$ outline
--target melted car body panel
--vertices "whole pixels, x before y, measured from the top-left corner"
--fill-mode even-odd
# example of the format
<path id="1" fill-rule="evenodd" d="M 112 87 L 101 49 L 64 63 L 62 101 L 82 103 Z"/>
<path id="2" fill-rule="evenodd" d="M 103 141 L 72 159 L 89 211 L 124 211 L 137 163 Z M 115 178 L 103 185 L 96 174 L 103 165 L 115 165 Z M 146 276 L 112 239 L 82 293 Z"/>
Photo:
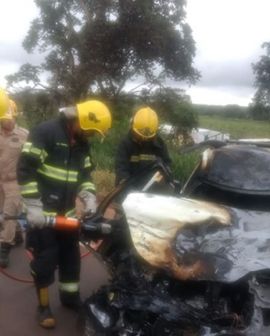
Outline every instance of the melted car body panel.
<path id="1" fill-rule="evenodd" d="M 270 236 L 269 213 L 243 210 L 222 206 L 207 202 L 184 198 L 166 197 L 158 195 L 134 193 L 128 195 L 123 204 L 133 243 L 139 255 L 151 265 L 167 271 L 180 280 L 205 280 L 227 282 L 233 282 L 252 272 L 270 268 Z"/>
<path id="2" fill-rule="evenodd" d="M 206 271 L 204 262 L 198 259 L 192 264 L 186 264 L 177 256 L 176 251 L 173 247 L 176 238 L 179 232 L 187 226 L 191 226 L 198 227 L 204 223 L 208 225 L 229 226 L 231 221 L 229 212 L 224 208 L 210 203 L 188 199 L 184 199 L 147 194 L 137 193 L 129 194 L 123 205 L 134 245 L 138 253 L 150 264 L 173 272 L 178 279 L 187 279 L 196 278 Z"/>

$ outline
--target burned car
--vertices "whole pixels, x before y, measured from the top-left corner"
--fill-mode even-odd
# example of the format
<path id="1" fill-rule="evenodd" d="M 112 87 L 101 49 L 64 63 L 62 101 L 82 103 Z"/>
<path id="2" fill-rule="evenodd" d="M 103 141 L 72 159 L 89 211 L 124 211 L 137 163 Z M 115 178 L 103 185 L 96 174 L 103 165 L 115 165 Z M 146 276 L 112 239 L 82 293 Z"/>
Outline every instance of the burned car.
<path id="1" fill-rule="evenodd" d="M 128 194 L 122 205 L 123 212 L 114 220 L 105 220 L 102 215 L 117 192 L 110 196 L 100 207 L 96 216 L 90 219 L 94 222 L 104 222 L 112 226 L 109 236 L 104 234 L 100 252 L 110 271 L 111 277 L 109 284 L 103 287 L 85 301 L 83 336 L 104 335 L 183 335 L 217 336 L 222 335 L 265 336 L 270 334 L 270 152 L 265 143 L 262 147 L 252 144 L 222 144 L 214 148 L 208 148 L 203 154 L 200 162 L 183 188 L 180 194 L 171 196 L 137 192 Z M 86 225 L 84 235 L 90 237 Z"/>

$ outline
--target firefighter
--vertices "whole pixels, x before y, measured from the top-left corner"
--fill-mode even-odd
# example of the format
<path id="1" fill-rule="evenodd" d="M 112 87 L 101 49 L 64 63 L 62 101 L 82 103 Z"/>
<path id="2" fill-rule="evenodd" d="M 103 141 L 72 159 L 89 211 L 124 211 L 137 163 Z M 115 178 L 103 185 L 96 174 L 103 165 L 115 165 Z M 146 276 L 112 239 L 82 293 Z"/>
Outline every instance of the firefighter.
<path id="1" fill-rule="evenodd" d="M 2 229 L 0 233 L 0 266 L 3 268 L 7 267 L 9 263 L 9 254 L 12 246 L 16 243 L 22 242 L 22 235 L 17 220 L 6 220 L 5 216 L 18 216 L 21 212 L 22 205 L 19 185 L 18 185 L 17 180 L 16 167 L 23 145 L 27 139 L 28 131 L 16 125 L 17 107 L 14 101 L 10 100 L 9 103 L 9 107 L 4 115 L 0 119 L 0 201 L 0 211 L 2 214 Z"/>
<path id="2" fill-rule="evenodd" d="M 54 216 L 58 215 L 71 216 L 75 214 L 75 201 L 77 197 L 83 202 L 85 214 L 96 210 L 95 186 L 91 180 L 90 174 L 93 168 L 88 138 L 97 132 L 103 136 L 111 126 L 111 115 L 109 109 L 101 102 L 94 100 L 90 100 L 72 107 L 62 109 L 59 118 L 42 123 L 32 130 L 28 139 L 24 146 L 18 165 L 18 180 L 21 187 L 21 191 L 27 211 L 27 219 L 31 228 L 27 234 L 27 247 L 32 249 L 34 257 L 30 265 L 36 288 L 39 302 L 38 311 L 38 320 L 41 327 L 48 328 L 53 328 L 56 322 L 50 308 L 48 288 L 54 281 L 54 271 L 58 265 L 59 271 L 59 291 L 61 304 L 76 311 L 80 305 L 79 281 L 80 267 L 79 239 L 78 232 L 60 232 L 55 230 L 47 225 L 46 216 Z"/>
<path id="3" fill-rule="evenodd" d="M 131 127 L 129 132 L 119 145 L 116 156 L 115 170 L 116 172 L 116 185 L 138 174 L 142 173 L 143 177 L 136 179 L 136 188 L 139 189 L 145 184 L 149 176 L 148 172 L 151 173 L 151 164 L 160 159 L 166 166 L 170 166 L 171 162 L 166 145 L 157 133 L 159 124 L 158 117 L 155 111 L 148 107 L 145 107 L 138 110 L 135 114 L 131 122 Z"/>

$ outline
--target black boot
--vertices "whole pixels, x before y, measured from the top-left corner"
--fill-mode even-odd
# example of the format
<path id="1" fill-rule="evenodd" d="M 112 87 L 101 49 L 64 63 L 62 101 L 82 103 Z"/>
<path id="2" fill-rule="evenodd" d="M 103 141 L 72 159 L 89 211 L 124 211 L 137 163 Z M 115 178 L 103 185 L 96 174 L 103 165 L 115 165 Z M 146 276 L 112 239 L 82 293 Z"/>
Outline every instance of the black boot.
<path id="1" fill-rule="evenodd" d="M 69 309 L 71 309 L 75 311 L 79 311 L 80 310 L 82 306 L 82 302 L 80 298 L 80 294 L 79 291 L 73 292 L 68 292 L 60 290 L 59 292 L 60 296 L 60 300 L 62 305 Z"/>
<path id="2" fill-rule="evenodd" d="M 7 243 L 1 243 L 0 248 L 0 267 L 5 268 L 9 265 L 9 254 L 11 249 L 11 245 Z"/>
<path id="3" fill-rule="evenodd" d="M 46 329 L 51 329 L 55 327 L 56 323 L 55 319 L 51 311 L 49 303 L 49 295 L 48 288 L 37 288 L 37 292 L 38 296 L 39 304 L 37 312 L 37 316 L 38 322 L 40 326 Z"/>
<path id="4" fill-rule="evenodd" d="M 37 313 L 38 315 L 38 322 L 40 326 L 46 329 L 52 329 L 54 328 L 56 324 L 55 319 L 53 315 L 49 306 L 47 307 L 39 306 L 38 309 Z"/>

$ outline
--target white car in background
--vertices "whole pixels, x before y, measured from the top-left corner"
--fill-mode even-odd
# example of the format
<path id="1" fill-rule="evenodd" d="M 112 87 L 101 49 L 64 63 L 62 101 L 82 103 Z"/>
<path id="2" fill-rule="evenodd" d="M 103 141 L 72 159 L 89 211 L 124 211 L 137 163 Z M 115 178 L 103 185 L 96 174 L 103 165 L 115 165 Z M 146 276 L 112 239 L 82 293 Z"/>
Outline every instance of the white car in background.
<path id="1" fill-rule="evenodd" d="M 202 128 L 197 128 L 199 129 L 193 129 L 191 133 L 191 135 L 194 141 L 194 143 L 200 143 L 204 141 L 210 140 L 214 140 L 225 141 L 230 140 L 230 134 L 226 133 L 223 133 L 219 131 Z"/>
<path id="2" fill-rule="evenodd" d="M 230 134 L 227 133 L 223 133 L 219 131 L 207 129 L 205 128 L 196 128 L 198 129 L 193 129 L 190 134 L 195 144 L 200 143 L 204 141 L 210 140 L 214 140 L 225 141 L 230 140 Z M 173 138 L 176 134 L 176 127 L 169 124 L 162 124 L 160 127 L 160 133 L 165 136 L 169 138 L 171 137 Z"/>

